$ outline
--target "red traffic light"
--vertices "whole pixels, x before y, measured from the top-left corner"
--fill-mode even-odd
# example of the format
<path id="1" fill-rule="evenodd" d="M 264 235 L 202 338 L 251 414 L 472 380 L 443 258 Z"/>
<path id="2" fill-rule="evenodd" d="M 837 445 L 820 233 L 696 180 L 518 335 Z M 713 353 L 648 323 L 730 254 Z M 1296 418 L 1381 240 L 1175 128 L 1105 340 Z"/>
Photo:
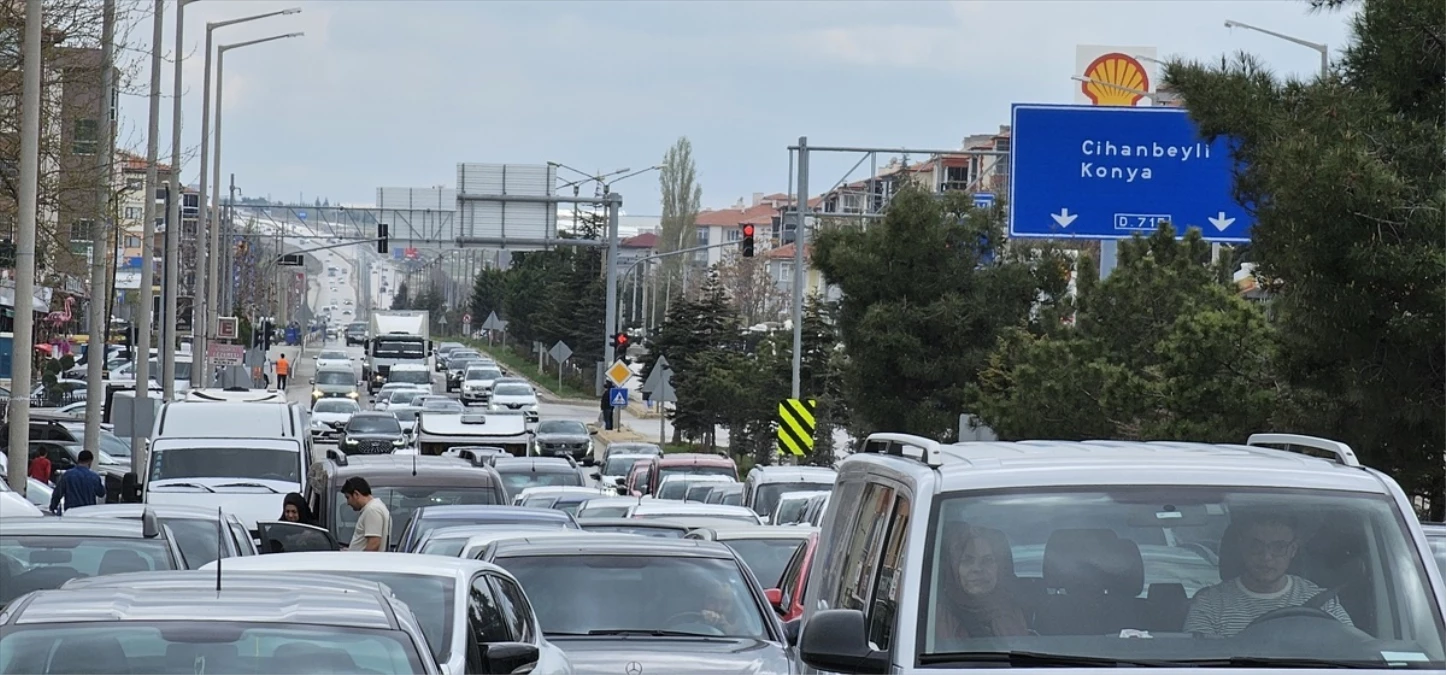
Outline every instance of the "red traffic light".
<path id="1" fill-rule="evenodd" d="M 754 225 L 748 224 L 743 226 L 742 232 L 744 237 L 753 237 L 755 232 Z"/>
<path id="2" fill-rule="evenodd" d="M 630 338 L 626 333 L 618 333 L 615 338 L 615 346 L 620 347 L 625 347 L 628 345 Z"/>

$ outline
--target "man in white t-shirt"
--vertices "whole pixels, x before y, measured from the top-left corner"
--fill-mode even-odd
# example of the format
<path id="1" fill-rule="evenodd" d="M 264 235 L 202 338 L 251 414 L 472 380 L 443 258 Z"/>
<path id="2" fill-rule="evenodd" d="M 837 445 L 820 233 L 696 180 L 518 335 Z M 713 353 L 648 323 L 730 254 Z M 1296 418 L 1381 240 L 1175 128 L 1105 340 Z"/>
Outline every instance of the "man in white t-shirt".
<path id="1" fill-rule="evenodd" d="M 355 476 L 346 480 L 341 489 L 350 507 L 359 513 L 353 536 L 348 547 L 348 551 L 367 552 L 386 552 L 390 537 L 392 521 L 389 511 L 382 501 L 373 497 L 369 484 L 363 477 Z"/>
<path id="2" fill-rule="evenodd" d="M 1185 632 L 1207 637 L 1230 637 L 1242 631 L 1255 620 L 1268 612 L 1286 607 L 1300 606 L 1326 590 L 1306 579 L 1287 572 L 1299 548 L 1295 526 L 1287 519 L 1275 516 L 1262 516 L 1243 524 L 1240 538 L 1243 567 L 1240 575 L 1199 591 L 1192 600 L 1184 627 Z M 1336 599 L 1332 598 L 1319 607 L 1346 625 L 1353 625 L 1352 620 Z"/>

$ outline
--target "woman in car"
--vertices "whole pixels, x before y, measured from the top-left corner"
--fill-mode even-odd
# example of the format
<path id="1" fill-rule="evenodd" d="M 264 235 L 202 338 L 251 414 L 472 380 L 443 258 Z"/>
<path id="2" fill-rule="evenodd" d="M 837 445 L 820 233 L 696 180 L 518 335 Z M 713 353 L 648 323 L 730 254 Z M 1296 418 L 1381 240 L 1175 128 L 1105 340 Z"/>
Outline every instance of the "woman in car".
<path id="1" fill-rule="evenodd" d="M 284 500 L 282 521 L 315 525 L 315 520 L 304 498 L 299 493 L 290 493 L 285 496 Z"/>
<path id="2" fill-rule="evenodd" d="M 940 586 L 943 592 L 936 627 L 936 640 L 946 644 L 962 639 L 988 637 L 1022 636 L 1029 634 L 1023 611 L 1007 589 L 1000 583 L 1001 569 L 1005 554 L 995 551 L 996 545 L 988 530 L 961 523 L 946 534 L 943 544 L 945 548 L 941 560 L 954 560 L 953 570 L 941 570 Z"/>

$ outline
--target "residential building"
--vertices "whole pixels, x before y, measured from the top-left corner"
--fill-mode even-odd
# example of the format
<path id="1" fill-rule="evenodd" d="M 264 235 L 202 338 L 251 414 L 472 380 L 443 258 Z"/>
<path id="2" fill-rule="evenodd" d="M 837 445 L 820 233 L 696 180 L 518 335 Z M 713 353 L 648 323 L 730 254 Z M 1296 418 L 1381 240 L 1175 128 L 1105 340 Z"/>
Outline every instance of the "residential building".
<path id="1" fill-rule="evenodd" d="M 796 249 L 794 244 L 790 243 L 769 250 L 763 254 L 767 260 L 769 276 L 780 293 L 790 300 L 786 303 L 790 308 L 794 282 L 794 273 Z M 836 287 L 827 286 L 822 273 L 811 264 L 812 247 L 805 244 L 804 253 L 806 269 L 803 289 L 806 295 L 821 295 L 828 300 L 835 300 L 840 294 Z"/>
<path id="2" fill-rule="evenodd" d="M 782 193 L 773 194 L 753 193 L 751 203 L 747 204 L 741 199 L 731 208 L 715 210 L 705 210 L 699 213 L 695 221 L 695 239 L 682 247 L 708 246 L 736 242 L 742 238 L 742 226 L 749 223 L 756 227 L 755 241 L 765 244 L 759 248 L 766 248 L 765 233 L 773 233 L 782 210 L 792 203 L 790 196 Z M 694 253 L 689 256 L 695 266 L 705 268 L 723 261 L 726 247 L 719 246 Z"/>

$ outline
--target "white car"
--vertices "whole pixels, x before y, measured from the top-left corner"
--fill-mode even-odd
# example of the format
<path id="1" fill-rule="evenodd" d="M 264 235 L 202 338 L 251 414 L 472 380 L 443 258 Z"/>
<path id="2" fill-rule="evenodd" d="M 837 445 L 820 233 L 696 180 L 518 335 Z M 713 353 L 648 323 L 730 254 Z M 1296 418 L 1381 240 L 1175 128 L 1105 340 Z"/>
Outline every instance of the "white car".
<path id="1" fill-rule="evenodd" d="M 330 439 L 334 440 L 356 412 L 360 412 L 361 408 L 356 401 L 348 398 L 324 398 L 316 402 L 311 411 L 311 435 L 314 440 Z"/>
<path id="2" fill-rule="evenodd" d="M 398 382 L 392 382 L 383 385 L 374 396 L 374 409 L 379 410 L 387 409 L 383 402 L 390 402 L 394 392 L 403 391 L 408 391 L 415 392 L 414 395 L 431 394 L 430 387 L 414 383 Z M 408 397 L 407 401 L 411 401 Z"/>
<path id="3" fill-rule="evenodd" d="M 373 405 L 373 409 L 379 411 L 387 411 L 399 406 L 409 405 L 418 395 L 426 395 L 431 393 L 418 388 L 406 387 L 380 392 Z"/>
<path id="4" fill-rule="evenodd" d="M 316 358 L 316 370 L 319 371 L 329 369 L 338 369 L 353 368 L 353 363 L 346 351 L 333 349 L 321 351 Z"/>
<path id="5" fill-rule="evenodd" d="M 538 400 L 535 392 L 529 385 L 518 383 L 503 383 L 496 385 L 493 389 L 489 407 L 492 411 L 515 410 L 522 411 L 528 422 L 539 422 Z"/>

